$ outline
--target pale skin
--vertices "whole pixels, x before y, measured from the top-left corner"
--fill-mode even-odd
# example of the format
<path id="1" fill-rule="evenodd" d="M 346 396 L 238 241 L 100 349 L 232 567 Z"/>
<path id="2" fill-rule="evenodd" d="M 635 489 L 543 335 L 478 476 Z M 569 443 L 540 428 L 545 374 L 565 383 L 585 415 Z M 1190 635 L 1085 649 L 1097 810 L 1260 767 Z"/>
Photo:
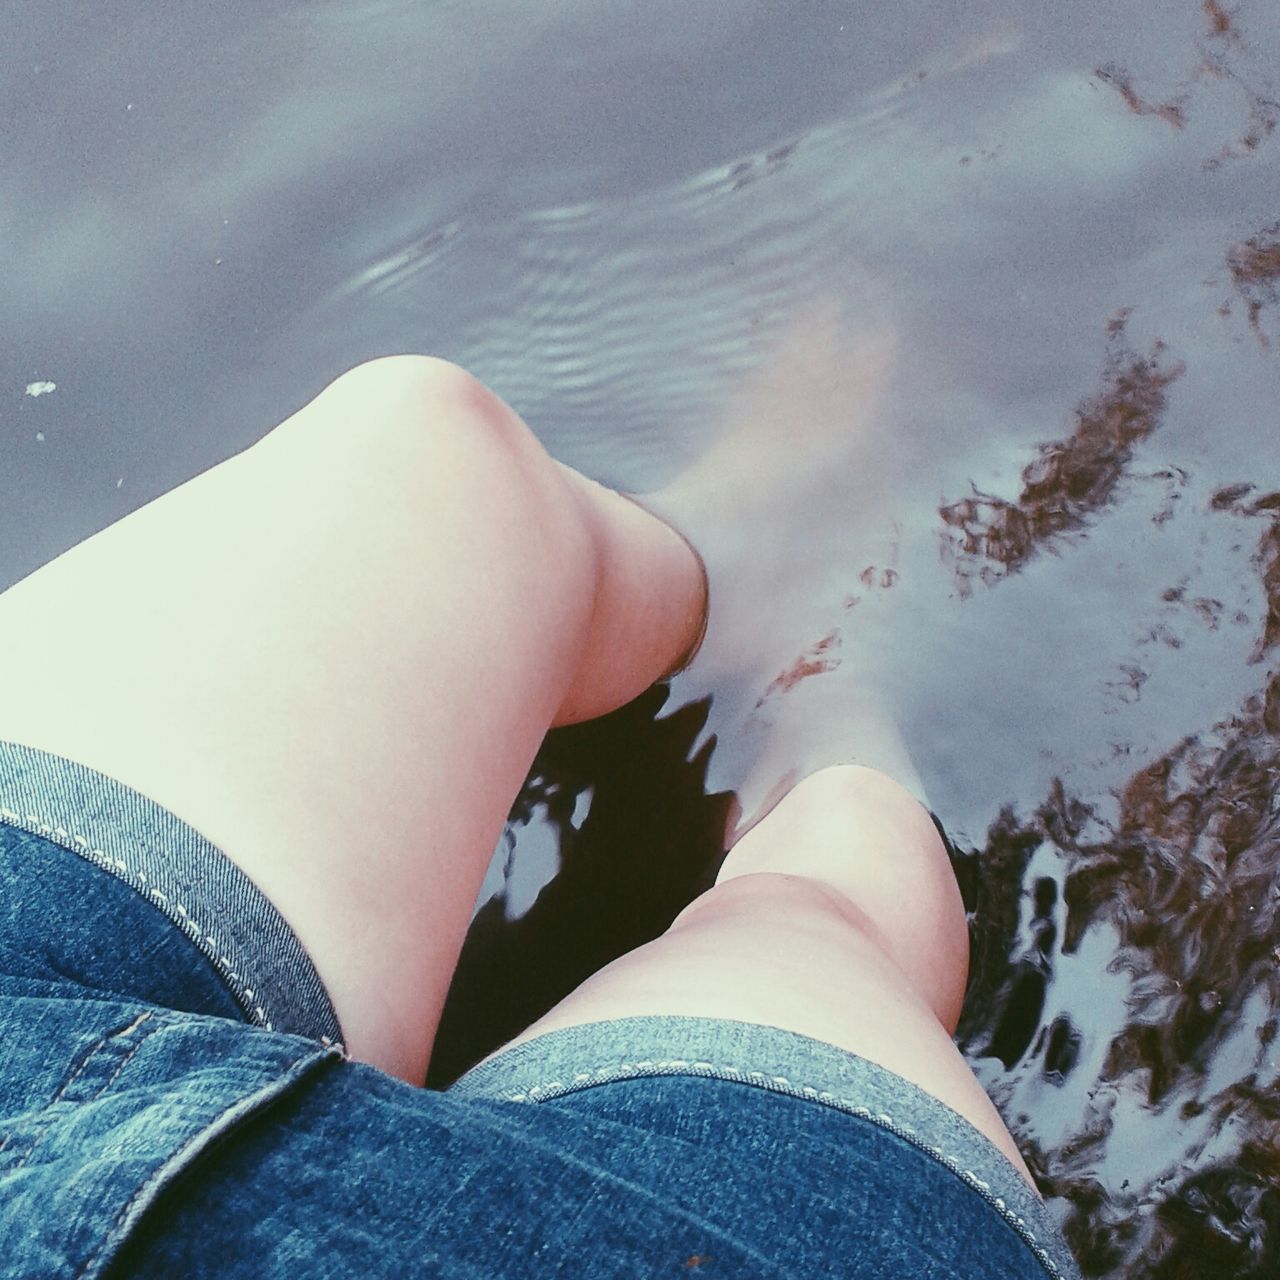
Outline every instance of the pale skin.
<path id="1" fill-rule="evenodd" d="M 221 847 L 269 896 L 305 944 L 333 1000 L 350 1056 L 420 1084 L 476 895 L 509 811 L 547 729 L 611 711 L 681 665 L 701 636 L 708 605 L 703 565 L 683 537 L 649 511 L 552 460 L 515 412 L 461 368 L 425 356 L 378 359 L 344 375 L 257 443 L 81 543 L 0 595 L 0 737 L 76 759 L 149 795 Z M 925 810 L 899 782 L 872 767 L 845 766 L 813 772 L 732 847 L 715 887 L 691 904 L 661 937 L 605 967 L 519 1038 L 575 1024 L 646 1014 L 694 1014 L 763 1023 L 813 1036 L 885 1065 L 946 1102 L 991 1139 L 1030 1180 L 1012 1139 L 953 1042 L 967 971 L 967 924 L 945 853 Z M 708 556 L 713 600 L 718 568 Z"/>

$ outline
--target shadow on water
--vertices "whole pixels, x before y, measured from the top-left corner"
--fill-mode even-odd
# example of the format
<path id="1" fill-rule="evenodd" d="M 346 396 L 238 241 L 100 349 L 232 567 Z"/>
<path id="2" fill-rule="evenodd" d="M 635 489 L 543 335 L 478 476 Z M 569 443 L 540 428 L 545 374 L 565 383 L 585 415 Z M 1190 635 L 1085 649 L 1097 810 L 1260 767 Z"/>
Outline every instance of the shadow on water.
<path id="1" fill-rule="evenodd" d="M 543 4 L 288 3 L 241 15 L 174 0 L 160 25 L 128 5 L 14 0 L 0 85 L 0 234 L 7 255 L 0 324 L 0 581 L 6 583 L 261 435 L 344 367 L 389 350 L 427 350 L 467 364 L 524 415 L 556 456 L 609 483 L 645 493 L 701 452 L 711 420 L 798 304 L 833 290 L 855 315 L 900 335 L 900 369 L 886 409 L 897 476 L 832 475 L 852 512 L 877 502 L 892 544 L 858 544 L 856 521 L 802 546 L 771 530 L 782 555 L 846 575 L 831 615 L 806 620 L 789 659 L 763 667 L 742 705 L 759 734 L 790 705 L 817 716 L 838 680 L 882 682 L 953 847 L 976 957 L 959 1042 L 1023 1147 L 1089 1275 L 1118 1280 L 1260 1280 L 1280 1275 L 1280 470 L 1280 9 L 1265 0 L 1084 0 L 1031 15 L 1015 0 L 899 7 L 882 20 L 843 0 L 693 6 L 670 0 L 610 11 L 569 0 Z M 655 936 L 713 876 L 749 733 L 730 734 L 721 695 L 681 705 L 678 680 L 601 721 L 552 734 L 516 804 L 447 1005 L 431 1081 L 445 1083 L 615 956 Z M 538 850 L 560 864 L 529 878 Z"/>
<path id="2" fill-rule="evenodd" d="M 611 960 L 659 936 L 690 901 L 714 882 L 733 796 L 705 793 L 707 761 L 715 742 L 694 750 L 706 720 L 707 704 L 689 704 L 659 719 L 667 691 L 660 685 L 610 716 L 552 732 L 546 741 L 509 820 L 515 827 L 529 823 L 538 809 L 556 833 L 561 867 L 525 915 L 508 921 L 501 895 L 491 898 L 475 915 L 445 1007 L 428 1084 L 443 1088 L 475 1062 L 520 1031 Z M 579 827 L 573 815 L 586 791 L 591 791 L 590 809 Z"/>

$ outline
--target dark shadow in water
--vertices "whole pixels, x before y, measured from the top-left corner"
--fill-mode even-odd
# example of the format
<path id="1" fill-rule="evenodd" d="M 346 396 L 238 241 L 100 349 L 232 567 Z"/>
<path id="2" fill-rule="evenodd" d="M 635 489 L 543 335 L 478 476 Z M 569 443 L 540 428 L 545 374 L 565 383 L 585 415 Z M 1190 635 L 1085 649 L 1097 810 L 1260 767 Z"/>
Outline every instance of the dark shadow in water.
<path id="1" fill-rule="evenodd" d="M 1167 404 L 1167 388 L 1184 372 L 1181 364 L 1168 364 L 1161 341 L 1144 357 L 1131 352 L 1123 338 L 1129 312 L 1123 310 L 1108 324 L 1109 348 L 1101 389 L 1077 408 L 1075 430 L 1064 439 L 1040 445 L 1037 458 L 1022 471 L 1020 495 L 1012 502 L 974 489 L 974 495 L 943 506 L 938 510 L 946 527 L 942 548 L 954 571 L 959 592 L 969 594 L 974 577 L 989 586 L 1019 571 L 1033 556 L 1086 527 L 1092 517 L 1113 502 L 1132 461 L 1135 446 L 1156 432 Z"/>
<path id="2" fill-rule="evenodd" d="M 664 719 L 656 719 L 669 693 L 660 685 L 612 715 L 549 735 L 512 813 L 512 822 L 528 821 L 541 805 L 558 836 L 563 868 L 522 918 L 507 922 L 501 894 L 478 912 L 465 944 L 444 1013 L 428 1080 L 429 1087 L 445 1087 L 475 1062 L 519 1032 L 608 962 L 660 935 L 684 906 L 711 885 L 722 858 L 722 842 L 733 796 L 728 794 L 705 795 L 706 772 L 715 739 L 693 756 L 693 746 L 708 718 L 709 700 L 691 704 Z M 578 798 L 591 787 L 590 811 L 578 830 L 570 824 Z"/>

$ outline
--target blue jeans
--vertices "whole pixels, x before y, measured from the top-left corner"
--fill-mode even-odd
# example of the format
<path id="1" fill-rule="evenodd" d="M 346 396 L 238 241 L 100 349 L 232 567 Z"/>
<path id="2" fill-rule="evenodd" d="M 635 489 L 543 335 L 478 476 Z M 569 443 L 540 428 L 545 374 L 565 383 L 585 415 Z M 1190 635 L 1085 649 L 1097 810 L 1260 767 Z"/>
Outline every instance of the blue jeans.
<path id="1" fill-rule="evenodd" d="M 344 1056 L 337 1019 L 306 952 L 268 901 L 224 855 L 165 809 L 115 780 L 50 754 L 0 742 L 0 1277 L 102 1277 L 685 1277 L 861 1277 L 1008 1280 L 1079 1277 L 1050 1215 L 1003 1156 L 957 1114 L 891 1072 L 822 1042 L 763 1026 L 717 1019 L 648 1017 L 593 1024 L 540 1036 L 479 1065 L 445 1092 L 417 1089 Z"/>

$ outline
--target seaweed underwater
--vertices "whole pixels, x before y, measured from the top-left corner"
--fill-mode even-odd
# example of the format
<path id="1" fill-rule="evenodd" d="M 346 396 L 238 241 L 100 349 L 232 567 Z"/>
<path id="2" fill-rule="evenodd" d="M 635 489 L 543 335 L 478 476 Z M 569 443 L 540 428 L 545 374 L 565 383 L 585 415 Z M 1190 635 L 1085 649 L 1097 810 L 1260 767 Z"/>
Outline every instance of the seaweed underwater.
<path id="1" fill-rule="evenodd" d="M 1280 98 L 1268 73 L 1246 66 L 1252 48 L 1237 11 L 1228 9 L 1217 0 L 1202 0 L 1201 11 L 1205 28 L 1193 44 L 1194 61 L 1173 89 L 1161 94 L 1141 90 L 1133 73 L 1121 64 L 1109 63 L 1095 69 L 1095 79 L 1118 94 L 1133 115 L 1155 118 L 1178 130 L 1184 129 L 1204 100 L 1217 88 L 1243 103 L 1246 114 L 1238 132 L 1202 161 L 1202 169 L 1212 171 L 1230 161 L 1246 158 L 1263 148 L 1280 124 Z"/>
<path id="2" fill-rule="evenodd" d="M 1250 327 L 1263 348 L 1269 350 L 1272 345 L 1272 329 L 1280 335 L 1280 323 L 1272 313 L 1280 304 L 1280 221 L 1263 228 L 1257 235 L 1234 244 L 1228 250 L 1226 263 L 1236 295 L 1244 303 Z M 1220 309 L 1220 314 L 1231 315 L 1233 301 L 1229 298 Z"/>
<path id="3" fill-rule="evenodd" d="M 1182 364 L 1169 362 L 1163 343 L 1157 342 L 1145 357 L 1134 353 L 1123 339 L 1129 312 L 1122 311 L 1108 323 L 1109 347 L 1101 389 L 1076 408 L 1074 430 L 1064 439 L 1040 445 L 1035 459 L 1022 470 L 1020 493 L 1011 501 L 975 489 L 972 495 L 944 505 L 938 510 L 945 527 L 942 552 L 954 571 L 957 589 L 963 597 L 970 593 L 975 579 L 988 586 L 1021 570 L 1038 553 L 1055 550 L 1066 538 L 1085 529 L 1093 517 L 1115 501 L 1132 464 L 1135 446 L 1156 433 L 1166 408 L 1168 387 L 1184 373 Z"/>

